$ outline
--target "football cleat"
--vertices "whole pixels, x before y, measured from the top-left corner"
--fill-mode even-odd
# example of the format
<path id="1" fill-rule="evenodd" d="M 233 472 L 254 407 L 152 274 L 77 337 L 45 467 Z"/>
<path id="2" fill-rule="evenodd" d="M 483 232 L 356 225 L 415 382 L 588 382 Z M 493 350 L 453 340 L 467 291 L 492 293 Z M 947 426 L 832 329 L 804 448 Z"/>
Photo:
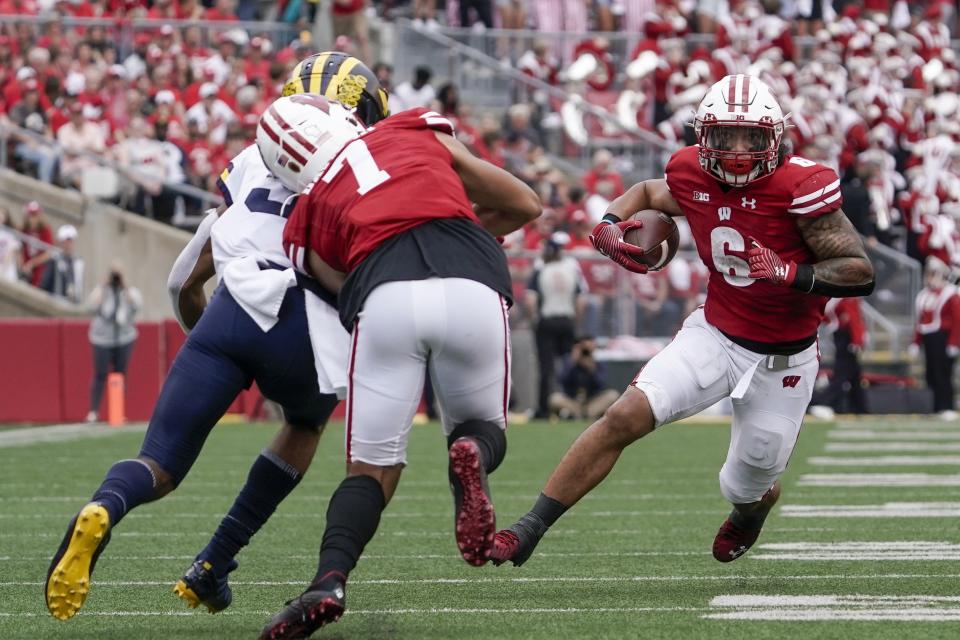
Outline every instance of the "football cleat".
<path id="1" fill-rule="evenodd" d="M 712 549 L 713 557 L 720 562 L 732 562 L 747 552 L 757 540 L 760 534 L 764 520 L 779 498 L 780 492 L 780 485 L 777 481 L 764 495 L 761 499 L 760 511 L 757 515 L 760 520 L 759 525 L 754 528 L 745 528 L 736 526 L 732 521 L 733 513 L 723 522 L 715 538 Z"/>
<path id="2" fill-rule="evenodd" d="M 213 567 L 208 561 L 197 559 L 173 588 L 173 593 L 186 602 L 187 606 L 191 608 L 196 608 L 201 604 L 205 606 L 210 613 L 216 613 L 230 606 L 232 602 L 232 593 L 228 580 L 228 574 L 237 568 L 238 564 L 235 560 L 231 560 L 224 574 L 218 576 Z"/>
<path id="3" fill-rule="evenodd" d="M 312 587 L 296 598 L 286 602 L 286 607 L 272 618 L 259 635 L 259 640 L 288 640 L 308 638 L 314 631 L 326 625 L 338 621 L 345 611 L 345 593 L 343 584 L 337 584 L 329 589 Z"/>
<path id="4" fill-rule="evenodd" d="M 528 513 L 508 528 L 500 531 L 496 534 L 490 556 L 490 560 L 498 566 L 509 560 L 516 566 L 520 566 L 529 559 L 540 540 L 548 528 L 541 518 L 533 513 Z"/>
<path id="5" fill-rule="evenodd" d="M 494 507 L 490 498 L 486 475 L 477 443 L 469 437 L 458 438 L 451 446 L 448 453 L 451 488 L 453 492 L 455 505 L 455 534 L 458 547 L 464 559 L 471 565 L 482 566 L 487 562 L 493 543 L 496 527 Z"/>
<path id="6" fill-rule="evenodd" d="M 84 506 L 78 514 L 71 520 L 66 533 L 48 569 L 45 587 L 45 602 L 50 613 L 57 619 L 66 620 L 73 617 L 83 605 L 89 592 L 91 576 L 98 558 L 110 539 L 110 525 L 108 512 L 100 503 L 92 502 Z"/>

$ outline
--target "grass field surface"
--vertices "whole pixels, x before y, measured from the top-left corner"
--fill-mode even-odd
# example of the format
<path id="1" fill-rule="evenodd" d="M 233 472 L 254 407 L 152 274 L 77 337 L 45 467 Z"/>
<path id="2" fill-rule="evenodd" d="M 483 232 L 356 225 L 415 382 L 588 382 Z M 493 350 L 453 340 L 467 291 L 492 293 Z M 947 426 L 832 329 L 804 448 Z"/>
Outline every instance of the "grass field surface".
<path id="1" fill-rule="evenodd" d="M 866 420 L 806 426 L 786 475 L 783 494 L 755 548 L 734 563 L 720 564 L 709 555 L 713 537 L 729 508 L 718 492 L 717 473 L 727 451 L 729 428 L 715 424 L 680 424 L 667 427 L 627 450 L 608 480 L 557 523 L 525 566 L 471 568 L 459 558 L 452 534 L 453 509 L 447 485 L 444 443 L 436 424 L 413 428 L 408 469 L 375 537 L 347 585 L 348 612 L 340 622 L 316 633 L 315 638 L 666 638 L 960 639 L 960 474 L 960 429 L 939 422 Z M 265 621 L 313 577 L 327 499 L 343 475 L 342 426 L 331 425 L 307 477 L 238 559 L 241 567 L 231 575 L 235 604 L 217 616 L 188 609 L 171 592 L 172 586 L 206 542 L 245 479 L 249 465 L 274 432 L 274 425 L 227 425 L 216 428 L 195 468 L 179 489 L 165 500 L 139 508 L 119 524 L 97 567 L 89 599 L 78 617 L 63 623 L 47 615 L 42 592 L 46 569 L 71 516 L 87 501 L 113 460 L 136 455 L 143 431 L 129 428 L 87 439 L 68 432 L 44 442 L 0 436 L 0 638 L 167 640 L 178 638 L 255 638 Z M 510 427 L 508 458 L 490 480 L 500 525 L 507 525 L 529 508 L 551 470 L 584 425 L 535 423 Z"/>

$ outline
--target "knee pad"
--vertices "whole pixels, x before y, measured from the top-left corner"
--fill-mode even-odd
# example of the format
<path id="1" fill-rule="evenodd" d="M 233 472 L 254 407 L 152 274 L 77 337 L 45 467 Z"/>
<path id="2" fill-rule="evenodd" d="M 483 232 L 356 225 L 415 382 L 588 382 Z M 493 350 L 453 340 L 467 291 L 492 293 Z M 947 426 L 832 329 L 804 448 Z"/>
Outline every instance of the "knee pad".
<path id="1" fill-rule="evenodd" d="M 458 439 L 464 436 L 474 438 L 481 450 L 486 473 L 492 473 L 500 464 L 506 455 L 507 443 L 505 435 L 505 430 L 495 423 L 479 420 L 470 420 L 457 425 L 447 437 L 448 448 Z"/>
<path id="2" fill-rule="evenodd" d="M 783 439 L 780 433 L 755 428 L 749 434 L 745 434 L 734 448 L 719 473 L 719 482 L 722 495 L 733 504 L 747 504 L 758 501 L 780 476 L 785 469 L 788 456 L 783 454 Z"/>

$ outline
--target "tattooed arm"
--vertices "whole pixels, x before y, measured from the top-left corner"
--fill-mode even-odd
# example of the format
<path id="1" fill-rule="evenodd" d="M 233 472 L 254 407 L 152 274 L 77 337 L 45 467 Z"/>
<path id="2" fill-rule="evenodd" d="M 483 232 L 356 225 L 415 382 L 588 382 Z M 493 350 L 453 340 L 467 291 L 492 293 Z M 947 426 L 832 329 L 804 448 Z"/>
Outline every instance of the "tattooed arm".
<path id="1" fill-rule="evenodd" d="M 870 295 L 874 286 L 874 271 L 858 234 L 843 212 L 837 211 L 810 219 L 798 217 L 797 226 L 803 239 L 814 255 L 816 262 L 812 264 L 785 263 L 777 254 L 753 241 L 753 247 L 748 252 L 748 260 L 751 270 L 749 276 L 810 293 L 831 297 L 853 297 Z"/>
<path id="2" fill-rule="evenodd" d="M 833 297 L 849 297 L 870 295 L 874 286 L 874 272 L 872 264 L 866 254 L 861 238 L 841 209 L 812 219 L 798 218 L 797 225 L 802 237 L 818 261 L 812 265 L 808 291 Z M 800 282 L 798 288 L 804 288 L 805 282 Z"/>

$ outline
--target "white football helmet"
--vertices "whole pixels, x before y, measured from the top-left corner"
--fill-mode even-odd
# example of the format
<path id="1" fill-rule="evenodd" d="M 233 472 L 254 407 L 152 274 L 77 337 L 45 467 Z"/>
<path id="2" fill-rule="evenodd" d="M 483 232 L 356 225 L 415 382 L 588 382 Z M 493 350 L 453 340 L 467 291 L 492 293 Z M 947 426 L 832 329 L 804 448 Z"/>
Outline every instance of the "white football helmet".
<path id="1" fill-rule="evenodd" d="M 356 138 L 366 130 L 354 115 L 353 111 L 336 102 L 315 94 L 305 93 L 278 98 L 262 115 L 257 128 L 257 144 L 266 167 L 289 189 L 297 193 L 304 191 L 324 170 L 346 143 Z"/>
<path id="2" fill-rule="evenodd" d="M 779 151 L 785 127 L 785 117 L 778 102 L 769 87 L 756 77 L 740 74 L 727 76 L 710 87 L 697 110 L 694 123 L 701 167 L 715 178 L 730 185 L 740 187 L 774 172 L 779 164 Z"/>

